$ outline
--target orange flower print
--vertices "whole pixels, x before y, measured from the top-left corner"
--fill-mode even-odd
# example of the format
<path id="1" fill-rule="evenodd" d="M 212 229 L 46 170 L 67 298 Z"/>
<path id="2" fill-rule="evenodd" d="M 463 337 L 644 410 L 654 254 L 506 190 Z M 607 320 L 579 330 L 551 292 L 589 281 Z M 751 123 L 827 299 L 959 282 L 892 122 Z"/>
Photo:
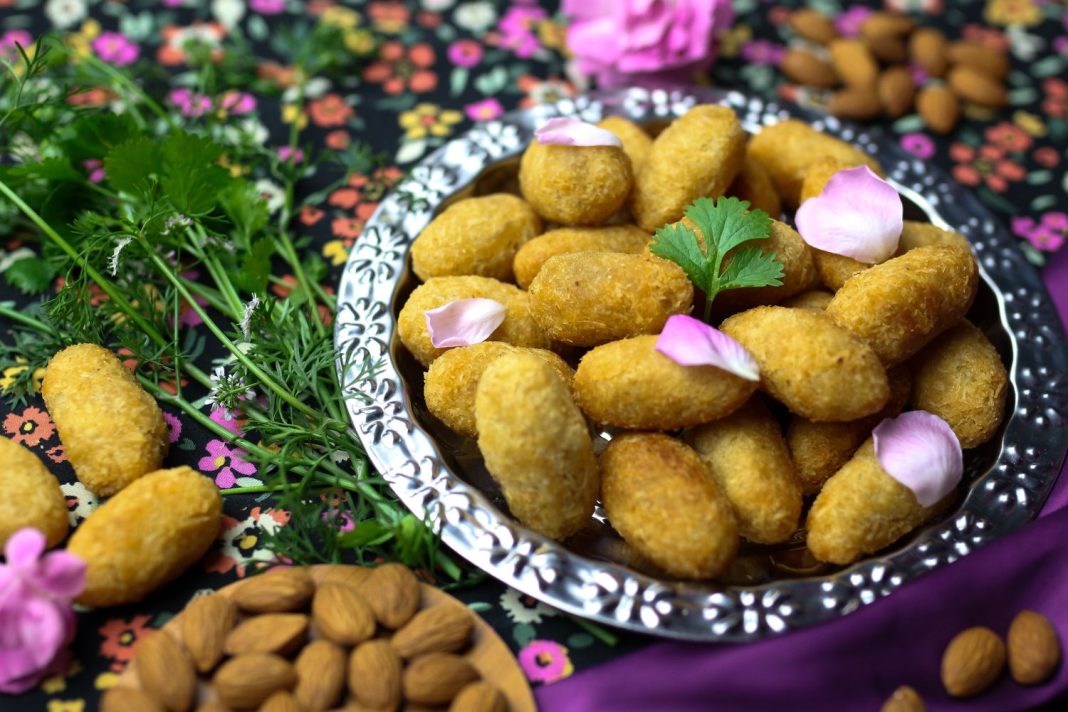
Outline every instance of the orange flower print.
<path id="1" fill-rule="evenodd" d="M 35 406 L 28 406 L 21 414 L 9 413 L 3 421 L 3 429 L 13 442 L 23 444 L 28 447 L 34 447 L 51 438 L 55 433 L 55 428 L 48 414 Z"/>
<path id="2" fill-rule="evenodd" d="M 335 236 L 349 240 L 353 240 L 360 235 L 363 225 L 363 221 L 354 218 L 344 217 L 338 217 L 333 220 L 331 226 L 332 231 Z"/>
<path id="3" fill-rule="evenodd" d="M 306 205 L 301 210 L 299 218 L 302 224 L 309 226 L 317 224 L 325 215 L 324 211 L 314 206 Z"/>
<path id="4" fill-rule="evenodd" d="M 374 2 L 368 8 L 368 13 L 376 30 L 389 34 L 396 34 L 404 31 L 408 27 L 410 15 L 408 8 L 400 2 Z"/>
<path id="5" fill-rule="evenodd" d="M 321 98 L 309 102 L 307 109 L 308 114 L 311 120 L 315 125 L 323 127 L 340 126 L 344 125 L 346 121 L 354 115 L 354 111 L 338 94 L 327 94 Z"/>
<path id="6" fill-rule="evenodd" d="M 986 129 L 985 136 L 990 143 L 1006 152 L 1024 152 L 1032 145 L 1032 139 L 1022 127 L 1005 121 Z"/>
<path id="7" fill-rule="evenodd" d="M 100 647 L 101 655 L 112 660 L 110 667 L 114 672 L 122 672 L 133 657 L 139 643 L 148 635 L 152 634 L 153 630 L 148 625 L 151 616 L 145 615 L 138 615 L 128 620 L 121 618 L 111 619 L 97 631 L 104 639 Z"/>
<path id="8" fill-rule="evenodd" d="M 364 70 L 364 78 L 368 81 L 382 84 L 384 93 L 395 95 L 403 93 L 406 89 L 413 92 L 420 93 L 433 90 L 437 83 L 437 76 L 428 69 L 434 65 L 436 58 L 435 52 L 429 44 L 419 43 L 407 48 L 398 41 L 390 41 L 383 44 L 380 50 L 378 61 Z"/>
<path id="9" fill-rule="evenodd" d="M 223 55 L 220 43 L 227 33 L 225 27 L 219 23 L 195 22 L 189 26 L 183 27 L 172 25 L 165 26 L 161 30 L 162 41 L 157 54 L 158 61 L 165 66 L 181 65 L 187 61 L 186 46 L 193 44 L 201 44 L 210 48 L 210 55 L 213 60 L 221 59 Z"/>
<path id="10" fill-rule="evenodd" d="M 325 141 L 325 145 L 334 150 L 341 151 L 347 148 L 351 142 L 351 137 L 349 133 L 343 130 L 334 130 L 326 134 Z"/>
<path id="11" fill-rule="evenodd" d="M 978 149 L 963 143 L 955 143 L 950 146 L 949 153 L 952 159 L 957 162 L 953 169 L 953 176 L 961 183 L 973 187 L 983 183 L 990 189 L 996 192 L 1004 192 L 1008 187 L 1009 182 L 1021 181 L 1026 175 L 1026 170 L 1017 163 L 1005 157 L 1002 147 L 989 144 L 982 146 Z"/>

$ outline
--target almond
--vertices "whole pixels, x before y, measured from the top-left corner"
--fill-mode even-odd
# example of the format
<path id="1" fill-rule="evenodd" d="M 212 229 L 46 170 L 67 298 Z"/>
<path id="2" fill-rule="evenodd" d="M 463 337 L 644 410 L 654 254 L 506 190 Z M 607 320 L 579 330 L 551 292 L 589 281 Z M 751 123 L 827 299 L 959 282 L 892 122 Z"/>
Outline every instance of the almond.
<path id="1" fill-rule="evenodd" d="M 800 36 L 810 41 L 824 46 L 838 37 L 838 33 L 831 19 L 815 10 L 806 8 L 797 10 L 791 14 L 789 22 L 791 28 Z"/>
<path id="2" fill-rule="evenodd" d="M 403 673 L 403 691 L 406 699 L 419 704 L 438 705 L 449 703 L 466 685 L 479 679 L 479 673 L 465 660 L 458 656 L 446 653 L 430 653 L 413 659 Z"/>
<path id="3" fill-rule="evenodd" d="M 937 133 L 945 134 L 951 131 L 956 125 L 959 119 L 960 111 L 959 101 L 954 93 L 946 87 L 941 85 L 925 87 L 918 95 L 916 101 L 917 109 L 927 126 Z"/>
<path id="4" fill-rule="evenodd" d="M 377 567 L 359 590 L 372 609 L 378 622 L 385 627 L 395 630 L 407 623 L 420 607 L 422 595 L 420 584 L 411 570 L 400 564 L 391 563 Z"/>
<path id="5" fill-rule="evenodd" d="M 254 653 L 275 653 L 285 655 L 295 651 L 303 644 L 306 639 L 309 621 L 307 615 L 295 613 L 276 613 L 257 616 L 247 619 L 235 627 L 226 637 L 224 645 L 225 652 L 230 655 L 242 655 Z"/>
<path id="6" fill-rule="evenodd" d="M 202 673 L 211 672 L 222 658 L 226 636 L 233 627 L 236 613 L 234 605 L 228 598 L 215 594 L 196 597 L 186 607 L 181 615 L 180 622 L 183 640 L 197 670 Z"/>
<path id="7" fill-rule="evenodd" d="M 824 88 L 832 88 L 838 84 L 838 78 L 833 67 L 827 62 L 821 59 L 811 52 L 801 49 L 790 49 L 784 55 L 780 66 L 785 75 L 790 79 L 800 84 Z"/>
<path id="8" fill-rule="evenodd" d="M 935 28 L 923 27 L 911 35 L 909 42 L 909 57 L 929 75 L 936 78 L 940 78 L 944 76 L 948 63 L 948 42 L 944 34 Z"/>
<path id="9" fill-rule="evenodd" d="M 508 703 L 503 694 L 494 686 L 485 682 L 474 682 L 466 686 L 457 694 L 449 708 L 449 712 L 508 712 Z"/>
<path id="10" fill-rule="evenodd" d="M 860 26 L 860 35 L 866 39 L 879 35 L 898 36 L 908 35 L 915 27 L 916 23 L 912 18 L 905 15 L 883 12 L 874 12 L 863 21 Z"/>
<path id="11" fill-rule="evenodd" d="M 1006 90 L 1003 86 L 979 70 L 966 65 L 953 66 L 948 75 L 948 83 L 952 90 L 962 99 L 990 107 L 1000 107 L 1005 105 L 1007 101 Z"/>
<path id="12" fill-rule="evenodd" d="M 1000 80 L 1005 78 L 1009 69 L 1009 62 L 1006 56 L 1000 52 L 979 42 L 969 41 L 957 41 L 949 45 L 947 52 L 950 63 L 957 65 L 964 65 L 980 71 L 985 75 L 993 79 Z"/>
<path id="13" fill-rule="evenodd" d="M 139 689 L 128 687 L 112 687 L 105 692 L 100 700 L 99 712 L 163 712 L 164 708 L 159 705 Z"/>
<path id="14" fill-rule="evenodd" d="M 994 632 L 984 627 L 974 627 L 964 630 L 952 639 L 943 654 L 941 672 L 943 684 L 950 695 L 961 698 L 974 696 L 986 689 L 999 679 L 1005 665 L 1006 653 L 1004 644 Z"/>
<path id="15" fill-rule="evenodd" d="M 460 650 L 468 643 L 473 625 L 472 615 L 465 609 L 449 605 L 438 605 L 419 612 L 402 628 L 393 635 L 391 643 L 395 650 L 405 659 L 410 659 L 420 654 L 434 652 L 454 652 Z"/>
<path id="16" fill-rule="evenodd" d="M 922 699 L 919 695 L 912 687 L 906 686 L 901 686 L 895 690 L 891 697 L 882 705 L 881 712 L 926 712 L 926 707 Z"/>
<path id="17" fill-rule="evenodd" d="M 277 568 L 250 579 L 235 589 L 233 599 L 240 608 L 251 613 L 288 612 L 303 608 L 311 598 L 315 590 L 315 585 L 308 571 L 303 568 Z"/>
<path id="18" fill-rule="evenodd" d="M 168 710 L 183 712 L 191 708 L 195 700 L 197 688 L 197 678 L 193 663 L 183 646 L 167 633 L 158 630 L 139 644 L 136 656 L 137 674 L 144 692 L 159 705 Z"/>
<path id="19" fill-rule="evenodd" d="M 1023 610 L 1015 617 L 1008 631 L 1007 642 L 1009 668 L 1013 679 L 1020 684 L 1029 685 L 1041 683 L 1048 679 L 1059 665 L 1061 656 L 1060 642 L 1057 633 L 1048 618 L 1041 614 L 1033 611 Z"/>
<path id="20" fill-rule="evenodd" d="M 292 693 L 283 690 L 273 693 L 259 708 L 259 712 L 303 712 L 302 708 Z"/>
<path id="21" fill-rule="evenodd" d="M 874 57 L 885 64 L 899 64 L 905 62 L 907 57 L 906 45 L 902 38 L 894 35 L 884 34 L 870 37 L 865 40 L 865 44 Z"/>
<path id="22" fill-rule="evenodd" d="M 861 41 L 853 39 L 837 39 L 830 43 L 829 48 L 833 65 L 842 82 L 851 87 L 870 89 L 874 87 L 878 73 L 878 66 L 868 49 Z"/>
<path id="23" fill-rule="evenodd" d="M 319 712 L 334 707 L 342 692 L 345 682 L 346 654 L 344 650 L 332 642 L 320 639 L 310 643 L 302 650 L 295 663 L 298 680 L 295 690 L 295 696 L 306 712 Z"/>
<path id="24" fill-rule="evenodd" d="M 350 657 L 348 669 L 348 682 L 350 690 L 360 703 L 374 709 L 395 710 L 401 701 L 401 686 L 402 662 L 400 657 L 386 640 L 372 640 L 363 643 L 356 648 Z"/>
<path id="25" fill-rule="evenodd" d="M 370 638 L 375 634 L 376 622 L 372 610 L 360 594 L 353 588 L 344 584 L 332 583 L 320 586 L 313 599 L 312 606 L 312 617 L 317 631 L 326 638 L 341 645 L 355 645 Z"/>
<path id="26" fill-rule="evenodd" d="M 230 710 L 222 704 L 216 701 L 208 701 L 200 704 L 197 708 L 196 712 L 230 712 Z"/>
<path id="27" fill-rule="evenodd" d="M 912 105 L 914 97 L 914 87 L 911 72 L 906 66 L 888 68 L 880 76 L 877 86 L 877 93 L 884 112 L 889 118 L 897 118 L 905 114 Z"/>
<path id="28" fill-rule="evenodd" d="M 836 116 L 848 119 L 861 120 L 869 120 L 878 116 L 882 108 L 879 97 L 874 90 L 867 88 L 848 88 L 832 95 L 827 104 L 827 110 Z"/>
<path id="29" fill-rule="evenodd" d="M 292 664 L 277 655 L 257 653 L 237 656 L 223 663 L 217 671 L 213 679 L 214 688 L 222 703 L 233 710 L 255 709 L 277 691 L 292 689 L 296 682 L 296 673 Z"/>

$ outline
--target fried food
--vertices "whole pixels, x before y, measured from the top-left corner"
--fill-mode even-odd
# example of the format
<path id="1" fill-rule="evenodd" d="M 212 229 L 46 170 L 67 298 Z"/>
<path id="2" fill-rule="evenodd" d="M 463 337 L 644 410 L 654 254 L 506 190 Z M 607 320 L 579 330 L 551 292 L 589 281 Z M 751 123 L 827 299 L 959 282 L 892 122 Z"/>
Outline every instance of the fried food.
<path id="1" fill-rule="evenodd" d="M 694 450 L 677 440 L 662 434 L 634 433 L 615 437 L 601 455 L 602 501 L 609 520 L 625 541 L 642 555 L 673 576 L 698 579 L 715 576 L 729 566 L 735 557 L 739 543 L 737 526 L 730 503 L 700 457 Z"/>
<path id="2" fill-rule="evenodd" d="M 461 275 L 478 275 L 509 282 L 513 279 L 512 262 L 518 249 L 541 232 L 541 221 L 530 205 L 518 197 L 502 193 L 458 200 L 432 220 L 413 242 L 411 249 L 412 268 L 418 277 L 425 281 L 433 277 Z"/>
<path id="3" fill-rule="evenodd" d="M 623 150 L 630 160 L 633 173 L 635 177 L 644 164 L 652 147 L 652 138 L 638 125 L 622 117 L 612 116 L 604 119 L 597 124 L 601 128 L 608 130 L 617 136 L 623 142 Z"/>
<path id="4" fill-rule="evenodd" d="M 833 321 L 870 345 L 887 367 L 900 363 L 917 352 L 941 332 L 957 323 L 969 309 L 976 293 L 978 282 L 977 264 L 971 252 L 952 247 L 917 247 L 916 248 L 856 275 L 840 288 L 825 312 Z"/>
<path id="5" fill-rule="evenodd" d="M 476 298 L 493 299 L 506 307 L 506 320 L 490 335 L 490 340 L 503 341 L 516 346 L 548 348 L 551 342 L 532 318 L 529 295 L 516 287 L 490 278 L 477 276 L 434 277 L 414 290 L 401 310 L 397 322 L 398 336 L 405 346 L 422 365 L 427 366 L 447 350 L 434 347 L 431 342 L 424 312 L 461 299 Z"/>
<path id="6" fill-rule="evenodd" d="M 616 146 L 572 146 L 545 144 L 533 140 L 524 153 L 520 162 L 519 179 L 522 195 L 543 219 L 564 225 L 596 225 L 606 220 L 622 208 L 632 188 L 633 176 L 630 160 L 621 148 Z"/>
<path id="7" fill-rule="evenodd" d="M 759 209 L 767 212 L 771 218 L 779 218 L 782 213 L 782 207 L 781 200 L 766 168 L 757 160 L 747 153 L 743 161 L 742 165 L 731 186 L 727 189 L 726 194 L 748 201 L 753 209 Z"/>
<path id="8" fill-rule="evenodd" d="M 48 547 L 57 546 L 66 536 L 69 528 L 66 500 L 59 483 L 33 452 L 7 438 L 0 438 L 0 472 L 3 478 L 3 486 L 0 490 L 0 550 L 4 547 L 9 537 L 22 528 L 31 527 L 38 529 L 44 534 Z"/>
<path id="9" fill-rule="evenodd" d="M 793 416 L 788 424 L 786 438 L 804 495 L 813 495 L 819 492 L 825 482 L 849 460 L 875 427 L 885 418 L 898 416 L 909 398 L 912 386 L 912 377 L 908 368 L 903 365 L 889 370 L 890 398 L 886 406 L 877 414 L 849 422 L 815 422 L 799 416 Z"/>
<path id="10" fill-rule="evenodd" d="M 690 441 L 719 484 L 733 508 L 741 536 L 755 543 L 772 544 L 785 542 L 798 527 L 802 504 L 801 487 L 778 423 L 761 400 L 754 397 L 738 410 L 724 418 L 698 427 L 690 433 Z"/>
<path id="11" fill-rule="evenodd" d="M 760 365 L 762 388 L 796 414 L 818 421 L 849 421 L 873 414 L 885 406 L 889 397 L 889 386 L 885 369 L 872 349 L 822 314 L 804 310 L 772 306 L 756 308 L 734 315 L 723 322 L 720 329 L 743 345 Z"/>
<path id="12" fill-rule="evenodd" d="M 137 382 L 131 370 L 125 367 L 109 350 L 93 344 L 77 344 L 58 352 L 48 364 L 42 388 L 42 394 L 71 464 L 79 480 L 97 496 L 106 497 L 115 494 L 146 473 L 159 469 L 169 447 L 169 430 L 158 404 Z"/>
<path id="13" fill-rule="evenodd" d="M 782 264 L 784 273 L 781 286 L 733 289 L 720 293 L 715 302 L 716 313 L 730 313 L 761 305 L 774 304 L 817 286 L 817 276 L 812 256 L 813 251 L 792 227 L 773 219 L 769 238 L 748 243 L 764 251 L 773 253 Z M 731 258 L 729 254 L 723 265 L 729 265 Z"/>
<path id="14" fill-rule="evenodd" d="M 1003 420 L 1008 387 L 1008 374 L 998 352 L 981 331 L 966 320 L 961 322 L 940 336 L 919 355 L 912 401 L 916 408 L 935 414 L 947 422 L 957 436 L 963 449 L 977 447 L 993 437 Z"/>
<path id="15" fill-rule="evenodd" d="M 886 175 L 878 162 L 863 151 L 835 137 L 822 133 L 801 121 L 790 119 L 764 128 L 749 141 L 749 153 L 766 168 L 781 198 L 786 205 L 795 207 L 799 204 L 802 184 L 809 169 L 813 164 L 824 159 L 834 159 L 847 166 L 867 165 L 880 176 Z"/>
<path id="16" fill-rule="evenodd" d="M 811 290 L 800 294 L 784 301 L 780 304 L 785 307 L 808 310 L 822 313 L 833 298 L 833 293 L 822 290 Z"/>
<path id="17" fill-rule="evenodd" d="M 221 521 L 222 503 L 219 491 L 211 480 L 187 466 L 147 473 L 103 504 L 86 519 L 70 538 L 66 551 L 82 558 L 87 563 L 87 582 L 85 590 L 75 601 L 93 607 L 115 606 L 139 601 L 149 593 L 175 578 L 203 556 L 218 534 Z"/>
<path id="18" fill-rule="evenodd" d="M 744 403 L 756 388 L 757 384 L 711 366 L 682 366 L 655 350 L 657 335 L 644 335 L 603 344 L 587 352 L 576 371 L 574 388 L 576 400 L 583 412 L 597 422 L 623 428 L 643 430 L 674 430 L 704 423 L 726 416 Z"/>
<path id="19" fill-rule="evenodd" d="M 476 437 L 478 433 L 475 412 L 477 386 L 486 368 L 497 359 L 505 355 L 520 352 L 530 353 L 544 360 L 570 388 L 574 378 L 574 372 L 562 358 L 548 350 L 516 347 L 497 341 L 489 341 L 469 346 L 450 349 L 432 363 L 425 375 L 424 397 L 428 408 L 432 414 L 457 433 L 470 437 Z"/>
<path id="20" fill-rule="evenodd" d="M 897 252 L 897 257 L 919 247 L 936 246 L 955 247 L 971 253 L 971 246 L 966 237 L 954 231 L 942 229 L 932 224 L 906 220 L 903 224 L 903 228 Z"/>
<path id="21" fill-rule="evenodd" d="M 669 316 L 690 312 L 693 296 L 693 285 L 678 265 L 651 255 L 602 252 L 560 254 L 548 259 L 531 283 L 529 293 L 532 314 L 537 323 L 551 339 L 575 346 L 593 346 L 636 335 L 659 332 Z"/>
<path id="22" fill-rule="evenodd" d="M 559 228 L 542 234 L 521 247 L 515 256 L 513 266 L 516 281 L 521 288 L 527 289 L 546 260 L 554 255 L 593 251 L 615 252 L 636 254 L 643 252 L 650 239 L 650 235 L 636 226 L 627 224 L 599 227 Z"/>
<path id="23" fill-rule="evenodd" d="M 646 162 L 636 176 L 630 203 L 631 211 L 638 225 L 650 233 L 664 225 L 682 219 L 685 208 L 698 197 L 716 197 L 723 195 L 741 169 L 745 154 L 745 133 L 733 111 L 725 106 L 700 105 L 692 108 L 683 116 L 677 119 L 655 139 Z"/>
<path id="24" fill-rule="evenodd" d="M 876 458 L 873 441 L 869 438 L 846 464 L 826 482 L 808 514 L 807 523 L 807 546 L 817 560 L 842 565 L 853 563 L 863 556 L 877 552 L 912 531 L 945 508 L 952 499 L 952 494 L 930 507 L 921 506 L 912 491 L 884 471 Z"/>
<path id="25" fill-rule="evenodd" d="M 592 515 L 599 485 L 597 466 L 586 421 L 573 401 L 568 386 L 543 358 L 526 351 L 501 356 L 486 368 L 477 387 L 475 406 L 478 445 L 488 470 L 498 483 L 513 515 L 526 526 L 554 539 L 563 539 L 579 531 Z"/>

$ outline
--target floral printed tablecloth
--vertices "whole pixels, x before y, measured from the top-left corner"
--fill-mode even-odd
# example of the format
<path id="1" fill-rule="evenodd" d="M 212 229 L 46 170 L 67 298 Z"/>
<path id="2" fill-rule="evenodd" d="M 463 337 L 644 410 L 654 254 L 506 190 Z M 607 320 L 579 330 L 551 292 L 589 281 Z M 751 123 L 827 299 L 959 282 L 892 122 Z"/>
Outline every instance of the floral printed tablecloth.
<path id="1" fill-rule="evenodd" d="M 364 223 L 383 196 L 411 164 L 473 123 L 492 119 L 507 110 L 575 93 L 577 87 L 567 74 L 564 25 L 554 2 L 468 0 L 348 1 L 241 0 L 0 0 L 0 54 L 11 55 L 15 41 L 26 44 L 47 30 L 59 31 L 74 48 L 112 63 L 182 75 L 186 40 L 196 38 L 212 47 L 240 46 L 261 79 L 284 84 L 290 68 L 280 30 L 330 22 L 344 28 L 346 45 L 356 54 L 377 48 L 360 73 L 343 77 L 315 77 L 307 86 L 303 111 L 290 94 L 268 99 L 253 92 L 231 91 L 219 96 L 199 95 L 178 81 L 165 93 L 171 110 L 190 116 L 220 111 L 233 126 L 285 151 L 293 121 L 307 127 L 306 139 L 341 152 L 358 140 L 385 154 L 385 164 L 366 173 L 356 173 L 298 216 L 298 231 L 334 270 L 325 282 L 332 285 Z M 1018 237 L 1030 260 L 1040 267 L 1068 238 L 1068 80 L 1068 13 L 1064 4 L 1045 0 L 885 0 L 885 6 L 909 12 L 955 37 L 966 37 L 1008 50 L 1013 59 L 1008 109 L 997 113 L 971 108 L 958 130 L 944 138 L 927 132 L 915 114 L 882 126 L 906 150 L 938 166 L 975 191 Z M 215 550 L 179 580 L 136 606 L 82 614 L 70 672 L 23 696 L 0 701 L 3 708 L 77 712 L 95 708 L 100 691 L 113 684 L 144 637 L 166 622 L 198 590 L 219 588 L 272 558 L 261 537 L 286 525 L 289 516 L 264 497 L 236 496 L 226 499 L 226 518 Z M 548 684 L 647 644 L 641 636 L 609 634 L 580 624 L 491 580 L 457 595 L 480 612 L 513 648 L 532 684 Z M 714 84 L 819 104 L 821 97 L 784 81 L 776 66 L 793 37 L 786 23 L 789 11 L 803 3 L 734 0 L 738 20 L 721 45 L 721 59 L 708 79 Z M 64 483 L 72 524 L 82 520 L 98 503 L 75 479 L 43 403 L 37 400 L 15 410 L 0 405 L 2 434 L 36 451 Z M 256 468 L 236 450 L 175 413 L 167 413 L 173 447 L 167 464 L 189 464 L 214 477 L 221 489 L 258 483 Z M 838 16 L 839 30 L 848 35 L 879 2 L 855 4 L 818 0 L 807 4 Z M 31 248 L 0 234 L 0 271 Z M 329 184 L 329 166 L 309 167 L 303 189 Z M 211 417 L 228 428 L 241 427 L 225 410 L 215 409 Z M 266 178 L 258 185 L 270 201 L 279 189 Z M 0 286 L 0 300 L 22 301 L 6 283 Z"/>

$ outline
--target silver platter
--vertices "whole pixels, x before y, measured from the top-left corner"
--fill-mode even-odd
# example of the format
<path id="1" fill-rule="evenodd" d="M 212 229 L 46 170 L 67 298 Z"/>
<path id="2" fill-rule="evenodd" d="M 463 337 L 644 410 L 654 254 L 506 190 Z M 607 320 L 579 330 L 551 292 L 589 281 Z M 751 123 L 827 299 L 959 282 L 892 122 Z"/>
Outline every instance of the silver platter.
<path id="1" fill-rule="evenodd" d="M 923 574 L 944 566 L 1035 518 L 1049 493 L 1068 448 L 1068 356 L 1061 324 L 1044 286 L 1011 237 L 974 197 L 936 170 L 902 151 L 896 144 L 836 119 L 734 92 L 701 89 L 674 92 L 636 90 L 600 93 L 513 113 L 474 128 L 423 160 L 375 212 L 352 250 L 340 284 L 335 338 L 351 421 L 374 465 L 410 511 L 440 523 L 443 541 L 466 560 L 505 583 L 552 606 L 606 625 L 672 638 L 718 642 L 754 640 L 842 616 L 883 597 Z M 966 487 L 955 510 L 885 552 L 845 569 L 815 566 L 800 546 L 773 549 L 747 546 L 726 582 L 677 582 L 629 560 L 625 546 L 597 516 L 588 531 L 561 545 L 520 526 L 507 512 L 472 443 L 451 434 L 427 412 L 422 399 L 422 370 L 395 337 L 396 316 L 415 283 L 407 258 L 409 245 L 442 206 L 456 197 L 500 190 L 514 175 L 514 163 L 542 121 L 561 114 L 593 121 L 615 113 L 645 124 L 668 122 L 699 102 L 732 106 L 750 132 L 793 115 L 857 145 L 877 157 L 909 204 L 906 216 L 955 229 L 970 238 L 980 260 L 983 282 L 970 318 L 985 331 L 1010 366 L 1012 386 L 1007 420 L 998 439 L 966 454 Z M 371 379 L 356 379 L 364 357 L 382 362 L 382 370 Z"/>

